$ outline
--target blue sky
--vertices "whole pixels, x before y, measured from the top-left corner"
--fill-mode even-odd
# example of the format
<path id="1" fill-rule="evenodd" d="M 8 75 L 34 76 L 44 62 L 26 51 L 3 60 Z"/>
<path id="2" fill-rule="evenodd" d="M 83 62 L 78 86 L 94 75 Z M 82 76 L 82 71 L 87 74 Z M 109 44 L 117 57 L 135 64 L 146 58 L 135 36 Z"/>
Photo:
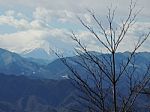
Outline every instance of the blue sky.
<path id="1" fill-rule="evenodd" d="M 92 9 L 99 18 L 104 24 L 106 23 L 105 19 L 107 14 L 107 7 L 117 7 L 116 12 L 116 24 L 120 24 L 119 22 L 120 18 L 124 18 L 128 13 L 128 8 L 131 0 L 72 0 L 16 0 L 0 0 L 0 47 L 13 51 L 18 52 L 23 52 L 23 51 L 36 48 L 41 47 L 47 50 L 51 47 L 51 48 L 55 49 L 59 49 L 63 51 L 72 51 L 74 46 L 76 47 L 75 43 L 70 39 L 68 35 L 71 30 L 75 31 L 78 36 L 82 42 L 88 45 L 89 50 L 99 50 L 99 49 L 103 50 L 102 46 L 98 44 L 96 40 L 92 38 L 91 34 L 81 25 L 76 16 L 80 16 L 83 20 L 89 24 L 92 24 L 92 19 L 90 15 L 86 9 Z M 138 0 L 137 2 L 136 9 L 142 9 L 141 13 L 138 15 L 136 24 L 132 27 L 127 35 L 127 37 L 121 45 L 119 51 L 123 51 L 130 50 L 136 42 L 139 32 L 144 32 L 150 30 L 150 11 L 149 3 L 150 5 L 150 0 Z M 150 40 L 149 38 L 140 50 L 141 51 L 150 51 Z"/>

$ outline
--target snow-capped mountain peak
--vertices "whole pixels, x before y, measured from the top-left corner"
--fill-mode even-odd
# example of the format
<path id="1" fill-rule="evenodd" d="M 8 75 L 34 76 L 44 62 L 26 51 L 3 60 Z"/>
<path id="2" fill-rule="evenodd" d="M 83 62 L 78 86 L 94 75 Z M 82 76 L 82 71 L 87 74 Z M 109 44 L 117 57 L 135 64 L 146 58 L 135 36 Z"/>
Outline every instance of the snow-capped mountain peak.
<path id="1" fill-rule="evenodd" d="M 32 50 L 27 50 L 20 54 L 24 57 L 27 58 L 41 59 L 48 60 L 53 60 L 57 58 L 54 54 L 49 54 L 45 49 L 41 48 L 36 48 Z"/>

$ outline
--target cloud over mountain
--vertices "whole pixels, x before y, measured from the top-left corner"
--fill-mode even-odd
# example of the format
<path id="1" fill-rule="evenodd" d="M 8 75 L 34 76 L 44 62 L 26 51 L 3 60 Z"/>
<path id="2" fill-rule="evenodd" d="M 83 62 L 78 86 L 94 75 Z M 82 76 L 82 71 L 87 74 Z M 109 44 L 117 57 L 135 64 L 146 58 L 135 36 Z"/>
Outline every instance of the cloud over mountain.
<path id="1" fill-rule="evenodd" d="M 97 50 L 101 49 L 104 50 L 101 45 L 98 47 L 99 44 L 96 39 L 93 39 L 91 34 L 81 25 L 77 18 L 77 16 L 81 17 L 86 23 L 94 25 L 93 21 L 90 15 L 86 9 L 94 9 L 95 13 L 104 24 L 107 27 L 106 17 L 107 11 L 107 6 L 110 6 L 111 3 L 116 2 L 113 6 L 118 6 L 116 12 L 117 18 L 116 25 L 120 24 L 119 18 L 123 15 L 123 17 L 127 14 L 128 10 L 127 6 L 131 2 L 127 1 L 118 1 L 114 0 L 108 1 L 96 0 L 92 1 L 88 0 L 86 2 L 82 0 L 82 1 L 63 0 L 63 2 L 56 0 L 57 1 L 45 0 L 41 2 L 37 0 L 30 0 L 32 1 L 26 0 L 27 1 L 21 0 L 17 0 L 16 2 L 8 0 L 4 1 L 0 1 L 1 6 L 2 4 L 2 11 L 0 14 L 0 27 L 1 25 L 0 32 L 0 47 L 14 51 L 19 52 L 26 50 L 35 48 L 40 47 L 44 48 L 48 50 L 49 46 L 53 48 L 64 50 L 73 50 L 73 47 L 76 47 L 75 43 L 71 40 L 68 34 L 70 34 L 70 30 L 74 30 L 81 42 L 86 44 L 89 50 Z M 120 50 L 124 50 L 128 49 L 125 47 L 126 43 L 133 42 L 128 48 L 132 48 L 137 38 L 140 34 L 140 32 L 144 32 L 150 28 L 150 21 L 147 19 L 150 15 L 148 11 L 144 11 L 149 9 L 149 6 L 147 4 L 150 2 L 147 0 L 143 0 L 146 2 L 138 1 L 137 9 L 144 7 L 141 13 L 140 17 L 141 21 L 137 21 L 134 27 L 131 28 L 129 33 L 124 41 Z M 149 44 L 150 38 L 140 50 L 149 50 Z M 98 35 L 102 38 L 105 38 L 100 34 Z M 18 9 L 14 8 L 18 5 Z M 11 10 L 6 7 L 11 7 Z"/>

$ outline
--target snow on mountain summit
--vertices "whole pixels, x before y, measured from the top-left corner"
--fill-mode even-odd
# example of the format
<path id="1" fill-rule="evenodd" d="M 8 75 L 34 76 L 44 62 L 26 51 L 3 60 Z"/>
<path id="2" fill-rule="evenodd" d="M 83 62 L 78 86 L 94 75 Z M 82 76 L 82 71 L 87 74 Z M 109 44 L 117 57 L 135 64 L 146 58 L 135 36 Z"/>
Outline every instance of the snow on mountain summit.
<path id="1" fill-rule="evenodd" d="M 24 51 L 22 54 L 23 57 L 30 58 L 40 59 L 51 60 L 56 59 L 56 56 L 53 54 L 50 55 L 47 51 L 46 53 L 46 50 L 42 48 L 34 48 L 36 49 Z"/>

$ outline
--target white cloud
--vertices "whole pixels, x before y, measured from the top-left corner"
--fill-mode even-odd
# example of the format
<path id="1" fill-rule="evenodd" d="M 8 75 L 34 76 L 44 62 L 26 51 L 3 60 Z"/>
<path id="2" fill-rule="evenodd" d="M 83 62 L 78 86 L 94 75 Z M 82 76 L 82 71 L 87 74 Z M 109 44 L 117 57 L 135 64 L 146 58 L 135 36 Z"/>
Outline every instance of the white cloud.
<path id="1" fill-rule="evenodd" d="M 135 33 L 141 32 L 145 32 L 145 33 L 149 31 L 150 31 L 150 22 L 136 22 L 130 30 L 130 32 Z"/>
<path id="2" fill-rule="evenodd" d="M 47 22 L 51 21 L 52 17 L 51 15 L 53 15 L 51 13 L 53 12 L 51 10 L 47 10 L 44 8 L 39 7 L 37 8 L 36 9 L 33 13 L 33 15 L 35 19 L 44 20 Z"/>
<path id="3" fill-rule="evenodd" d="M 82 12 L 76 12 L 69 10 L 64 9 L 62 10 L 58 10 L 50 9 L 42 7 L 37 7 L 33 13 L 33 15 L 34 19 L 41 20 L 47 23 L 49 23 L 53 21 L 57 21 L 61 23 L 68 23 L 66 22 L 74 23 L 78 23 L 77 17 L 82 17 L 82 19 L 88 23 L 91 23 L 92 22 L 92 18 L 89 14 L 88 11 L 84 12 L 86 11 Z"/>
<path id="4" fill-rule="evenodd" d="M 9 10 L 5 12 L 5 15 L 8 16 L 14 16 L 15 12 L 14 10 Z"/>
<path id="5" fill-rule="evenodd" d="M 21 29 L 26 29 L 30 27 L 29 24 L 29 22 L 27 20 L 23 19 L 18 20 L 14 18 L 15 17 L 8 15 L 10 16 L 2 15 L 0 17 L 0 24 L 4 24 L 8 25 Z"/>
<path id="6" fill-rule="evenodd" d="M 48 27 L 50 26 L 46 23 L 43 22 L 45 21 L 38 20 L 34 20 L 30 23 L 31 29 L 44 29 Z"/>
<path id="7" fill-rule="evenodd" d="M 41 7 L 37 7 L 35 11 L 33 13 L 34 18 L 40 20 L 42 20 L 48 23 L 54 20 L 54 21 L 63 22 L 61 23 L 68 22 L 72 22 L 72 24 L 75 20 L 76 22 L 76 15 L 78 14 L 74 14 L 76 13 L 63 9 L 65 10 L 54 10 L 48 9 Z"/>
<path id="8" fill-rule="evenodd" d="M 40 29 L 47 28 L 48 26 L 48 24 L 43 21 L 45 20 L 40 19 L 42 20 L 35 19 L 34 21 L 34 19 L 30 21 L 26 16 L 21 13 L 15 13 L 15 11 L 6 11 L 6 13 L 5 11 L 6 15 L 0 15 L 0 24 L 3 25 L 3 24 L 6 25 L 11 26 L 18 29 L 19 30 L 23 30 L 36 29 Z M 16 18 L 19 16 L 21 18 Z"/>
<path id="9" fill-rule="evenodd" d="M 42 37 L 44 33 L 43 31 L 35 30 L 30 30 L 26 31 L 22 31 L 10 34 L 0 35 L 0 47 L 8 49 L 14 50 L 19 52 L 26 49 L 30 49 L 35 48 L 40 46 L 41 42 L 42 42 L 44 41 L 40 38 Z"/>
<path id="10" fill-rule="evenodd" d="M 86 10 L 86 8 L 93 9 L 102 21 L 107 11 L 107 6 L 111 5 L 109 0 L 104 1 L 100 0 L 76 0 L 78 1 L 68 0 L 59 1 L 57 0 L 54 1 L 50 0 L 43 0 L 42 2 L 38 0 L 17 0 L 13 1 L 7 0 L 4 1 L 0 0 L 0 5 L 1 3 L 4 7 L 11 4 L 11 5 L 16 7 L 17 6 L 24 7 L 25 9 L 29 8 L 30 12 L 31 15 L 29 17 L 25 14 L 17 10 L 16 11 L 12 10 L 9 10 L 0 15 L 0 25 L 6 25 L 11 26 L 15 28 L 17 28 L 17 32 L 15 32 L 7 34 L 0 34 L 0 47 L 1 47 L 14 50 L 19 52 L 24 50 L 42 46 L 45 44 L 49 44 L 54 47 L 67 50 L 72 50 L 75 45 L 75 43 L 66 35 L 69 31 L 67 30 L 69 25 L 72 25 L 73 28 L 75 23 L 77 26 L 81 26 L 78 21 L 76 17 L 76 16 L 80 16 L 84 21 L 90 24 L 94 24 L 92 23 L 92 19 L 91 17 Z M 132 48 L 137 39 L 136 34 L 141 31 L 145 31 L 145 29 L 148 29 L 150 25 L 150 21 L 146 21 L 148 22 L 137 22 L 134 27 L 131 28 L 129 33 L 124 41 L 121 45 L 121 48 L 118 50 L 127 50 L 127 48 Z M 96 39 L 93 39 L 93 36 L 86 30 L 84 30 L 79 27 L 76 27 L 78 28 L 72 30 L 77 30 L 76 34 L 80 37 L 81 42 L 86 44 L 89 50 L 99 50 L 100 48 L 104 49 L 103 48 Z M 117 8 L 117 12 L 115 13 L 119 14 L 118 18 L 119 17 L 126 14 L 128 12 L 124 9 L 127 9 L 129 2 L 121 0 L 120 1 L 116 0 L 111 0 L 112 2 L 117 1 L 119 7 Z M 138 8 L 144 6 L 144 14 L 142 11 L 143 17 L 143 18 L 150 17 L 150 14 L 148 10 L 149 8 L 148 4 L 150 0 L 144 0 L 142 3 L 140 0 L 141 5 L 137 4 Z M 150 40 L 148 40 L 142 50 L 148 50 L 150 47 Z M 103 39 L 105 38 L 101 35 L 99 36 Z M 52 24 L 56 25 L 56 27 L 51 26 L 53 25 Z M 141 20 L 144 21 L 144 19 Z M 59 28 L 57 28 L 58 25 Z"/>
<path id="11" fill-rule="evenodd" d="M 58 10 L 65 10 L 77 13 L 81 12 L 85 12 L 85 10 L 86 8 L 93 9 L 100 15 L 105 15 L 108 7 L 112 4 L 115 8 L 116 5 L 118 8 L 117 12 L 123 15 L 126 13 L 130 2 L 130 0 L 60 0 L 62 1 L 58 0 L 24 0 L 0 0 L 0 2 L 1 6 L 5 7 L 14 8 L 19 7 L 23 7 L 29 9 L 34 9 L 38 7 L 43 7 L 48 9 L 57 11 Z M 149 7 L 150 1 L 148 0 L 134 0 L 137 1 L 137 9 L 144 7 L 142 13 L 145 17 L 146 16 L 150 17 Z"/>

